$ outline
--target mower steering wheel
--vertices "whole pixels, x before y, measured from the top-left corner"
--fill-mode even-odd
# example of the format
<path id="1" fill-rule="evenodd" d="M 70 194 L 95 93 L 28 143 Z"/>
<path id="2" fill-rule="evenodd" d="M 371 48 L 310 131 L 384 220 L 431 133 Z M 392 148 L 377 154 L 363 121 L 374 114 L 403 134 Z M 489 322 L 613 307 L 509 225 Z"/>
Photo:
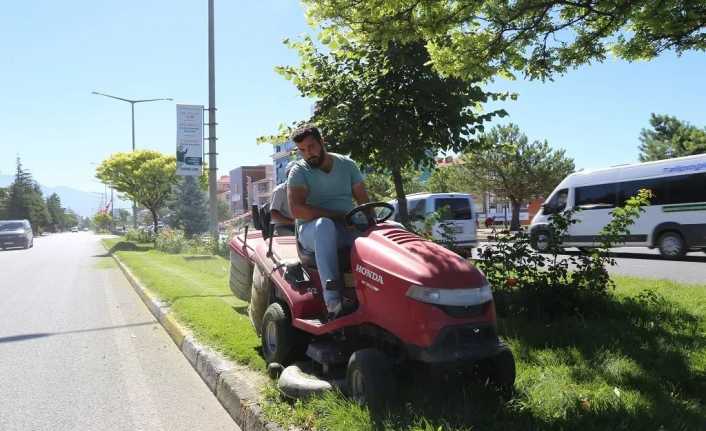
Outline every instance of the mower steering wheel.
<path id="1" fill-rule="evenodd" d="M 360 228 L 363 227 L 361 223 L 356 221 L 354 217 L 360 213 L 365 217 L 367 223 L 362 230 L 366 229 L 375 225 L 383 222 L 390 218 L 394 212 L 394 206 L 385 202 L 370 202 L 357 207 L 348 212 L 345 216 L 345 223 L 348 225 L 352 225 Z M 384 208 L 390 211 L 382 217 L 376 217 L 375 208 Z"/>

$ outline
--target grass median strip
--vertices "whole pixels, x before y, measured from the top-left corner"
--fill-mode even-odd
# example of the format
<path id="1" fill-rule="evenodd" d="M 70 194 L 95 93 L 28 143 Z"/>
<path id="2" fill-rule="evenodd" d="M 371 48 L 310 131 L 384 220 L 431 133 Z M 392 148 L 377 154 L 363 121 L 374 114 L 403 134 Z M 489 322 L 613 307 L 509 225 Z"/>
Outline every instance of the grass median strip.
<path id="1" fill-rule="evenodd" d="M 615 276 L 616 286 L 601 318 L 566 318 L 549 322 L 508 319 L 499 319 L 499 331 L 512 347 L 517 363 L 516 393 L 511 400 L 504 400 L 490 390 L 447 376 L 422 369 L 401 369 L 401 401 L 388 415 L 378 417 L 336 393 L 306 401 L 286 402 L 272 385 L 266 392 L 265 415 L 284 426 L 307 430 L 411 430 L 415 431 L 532 429 L 545 430 L 663 429 L 706 430 L 706 286 Z M 264 370 L 264 363 L 258 352 L 260 344 L 246 316 L 246 304 L 234 298 L 228 287 L 229 262 L 224 259 L 189 260 L 180 255 L 163 254 L 146 244 L 123 246 L 116 240 L 106 240 L 106 244 L 153 293 L 169 303 L 179 322 L 190 328 L 202 342 L 215 348 L 230 358 L 258 370 Z"/>
<path id="2" fill-rule="evenodd" d="M 253 329 L 247 316 L 247 304 L 235 298 L 229 288 L 228 281 L 229 261 L 215 255 L 212 259 L 188 259 L 183 255 L 166 254 L 153 249 L 152 244 L 136 244 L 114 239 L 106 239 L 103 244 L 121 259 L 138 279 L 156 296 L 170 305 L 170 309 L 180 323 L 191 330 L 201 342 L 214 348 L 230 359 L 258 370 L 264 370 L 265 364 L 258 351 L 260 342 Z"/>

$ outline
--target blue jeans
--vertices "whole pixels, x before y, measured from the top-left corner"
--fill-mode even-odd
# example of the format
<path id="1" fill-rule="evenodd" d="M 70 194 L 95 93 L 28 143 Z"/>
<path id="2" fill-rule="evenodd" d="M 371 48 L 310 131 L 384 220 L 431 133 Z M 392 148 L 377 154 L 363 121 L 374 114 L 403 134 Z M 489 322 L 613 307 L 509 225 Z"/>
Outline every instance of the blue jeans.
<path id="1" fill-rule="evenodd" d="M 315 253 L 316 263 L 321 281 L 324 299 L 329 311 L 333 311 L 340 306 L 340 291 L 326 290 L 326 281 L 330 280 L 342 282 L 339 278 L 339 266 L 337 250 L 344 247 L 351 247 L 356 236 L 355 232 L 348 229 L 341 223 L 336 223 L 330 219 L 322 217 L 300 224 L 298 228 L 298 239 L 302 247 L 307 250 Z"/>

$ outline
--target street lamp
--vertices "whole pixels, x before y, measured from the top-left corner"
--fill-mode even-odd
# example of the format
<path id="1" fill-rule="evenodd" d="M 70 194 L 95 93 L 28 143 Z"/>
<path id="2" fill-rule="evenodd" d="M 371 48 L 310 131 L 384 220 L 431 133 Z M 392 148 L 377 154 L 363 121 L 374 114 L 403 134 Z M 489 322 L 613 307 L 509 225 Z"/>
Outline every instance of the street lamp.
<path id="1" fill-rule="evenodd" d="M 132 134 L 132 151 L 136 150 L 135 149 L 135 123 L 134 108 L 136 103 L 141 103 L 159 101 L 173 101 L 173 98 L 138 99 L 136 100 L 123 98 L 99 92 L 93 90 L 91 94 L 98 95 L 126 102 L 131 104 Z M 133 201 L 133 228 L 137 226 L 136 206 Z"/>
<path id="2" fill-rule="evenodd" d="M 135 100 L 123 98 L 103 93 L 92 91 L 92 94 L 99 95 L 107 97 L 126 102 L 131 104 L 132 128 L 132 150 L 135 151 L 135 126 L 134 107 L 136 103 L 140 103 L 158 101 L 173 101 L 173 98 L 165 98 L 145 99 L 141 99 Z"/>

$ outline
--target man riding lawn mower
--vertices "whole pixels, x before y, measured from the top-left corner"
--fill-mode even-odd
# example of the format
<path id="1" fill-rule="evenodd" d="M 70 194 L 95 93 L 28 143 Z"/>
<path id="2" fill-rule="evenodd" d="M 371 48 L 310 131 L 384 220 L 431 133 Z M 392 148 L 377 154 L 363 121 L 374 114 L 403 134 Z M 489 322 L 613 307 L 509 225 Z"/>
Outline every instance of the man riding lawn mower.
<path id="1" fill-rule="evenodd" d="M 461 371 L 478 380 L 509 390 L 514 385 L 515 367 L 511 350 L 497 337 L 495 309 L 491 289 L 482 273 L 458 255 L 387 220 L 395 209 L 387 203 L 368 203 L 360 173 L 350 159 L 327 153 L 315 127 L 297 131 L 293 137 L 304 157 L 291 171 L 288 184 L 290 205 L 297 224 L 294 236 L 270 236 L 269 228 L 245 231 L 231 241 L 231 288 L 239 298 L 250 301 L 251 320 L 262 340 L 262 352 L 267 363 L 289 364 L 306 356 L 321 366 L 324 375 L 333 376 L 345 369 L 345 390 L 351 397 L 372 407 L 382 406 L 394 398 L 396 383 L 395 371 L 405 362 L 414 361 Z M 346 180 L 349 188 L 343 199 L 335 197 Z M 351 207 L 354 196 L 360 206 L 342 211 L 345 199 Z"/>

